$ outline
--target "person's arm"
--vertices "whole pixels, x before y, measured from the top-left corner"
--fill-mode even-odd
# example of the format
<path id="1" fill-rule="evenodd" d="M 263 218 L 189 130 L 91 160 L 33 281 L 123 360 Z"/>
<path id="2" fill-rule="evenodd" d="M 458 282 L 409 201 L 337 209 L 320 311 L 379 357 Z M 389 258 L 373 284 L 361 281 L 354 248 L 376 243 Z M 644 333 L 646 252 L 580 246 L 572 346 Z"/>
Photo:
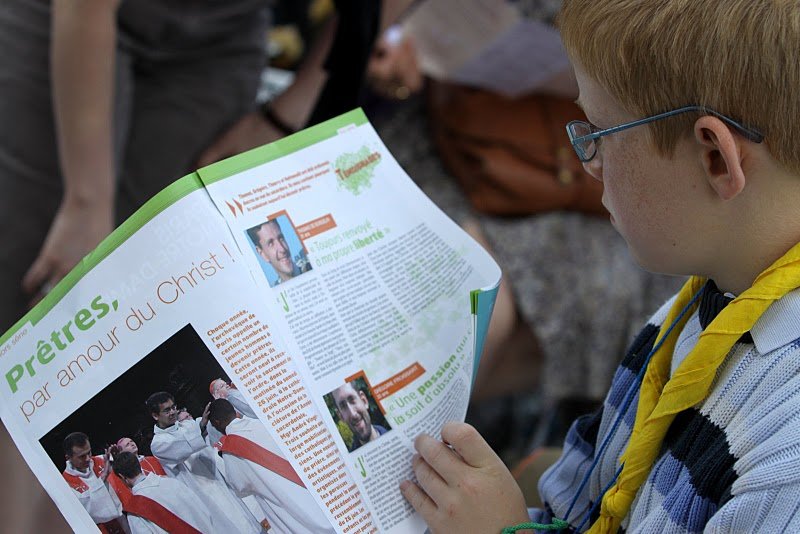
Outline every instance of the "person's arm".
<path id="1" fill-rule="evenodd" d="M 414 444 L 417 451 L 412 463 L 418 484 L 408 481 L 401 482 L 401 493 L 426 522 L 432 533 L 463 532 L 499 532 L 504 528 L 529 521 L 529 516 L 521 490 L 504 464 L 474 428 L 464 423 L 446 423 L 442 429 L 442 442 L 424 434 L 417 437 Z"/>
<path id="2" fill-rule="evenodd" d="M 112 112 L 116 34 L 116 13 L 119 0 L 74 0 L 52 2 L 51 79 L 57 142 L 64 187 L 62 201 L 38 256 L 23 279 L 23 288 L 37 300 L 47 292 L 47 287 L 55 284 L 113 229 L 114 179 Z"/>
<path id="3" fill-rule="evenodd" d="M 111 494 L 114 490 L 109 487 L 105 480 L 91 475 L 84 480 L 89 489 L 83 492 L 75 492 L 76 496 L 92 519 L 98 523 L 104 523 L 120 516 L 121 512 L 117 504 L 117 500 Z"/>
<path id="4" fill-rule="evenodd" d="M 109 476 L 112 471 L 112 461 L 111 463 L 112 454 L 114 455 L 118 453 L 118 449 L 115 444 L 111 446 L 104 451 L 103 462 L 103 467 L 99 477 L 104 483 L 108 481 Z"/>
<path id="5" fill-rule="evenodd" d="M 210 401 L 205 407 L 202 415 L 198 423 L 200 427 L 201 432 L 201 436 L 205 439 L 208 434 L 208 430 L 207 429 L 209 420 L 210 410 Z"/>
<path id="6" fill-rule="evenodd" d="M 324 68 L 335 37 L 338 24 L 338 16 L 334 16 L 326 23 L 299 69 L 292 85 L 268 104 L 272 115 L 291 130 L 296 131 L 306 126 L 323 87 L 328 79 L 328 74 Z M 244 116 L 202 153 L 197 163 L 197 167 L 202 167 L 224 158 L 281 138 L 286 134 L 279 126 L 266 119 L 259 109 Z M 383 0 L 380 25 L 382 30 L 387 27 L 411 5 L 412 0 Z"/>
<path id="7" fill-rule="evenodd" d="M 228 395 L 228 400 L 238 412 L 245 416 L 253 419 L 257 419 L 256 413 L 243 397 L 242 393 L 235 389 L 231 389 Z"/>
<path id="8" fill-rule="evenodd" d="M 202 434 L 200 423 L 194 420 L 188 420 L 175 424 L 179 425 L 177 432 L 171 432 L 168 438 L 160 438 L 157 434 L 151 445 L 151 450 L 153 454 L 163 465 L 172 467 L 185 461 L 193 454 L 204 449 L 208 446 Z"/>
<path id="9" fill-rule="evenodd" d="M 298 71 L 293 84 L 269 104 L 272 114 L 292 130 L 296 131 L 302 128 L 306 123 L 321 89 L 327 79 L 327 74 L 324 68 L 324 62 L 334 38 L 338 18 L 333 17 L 326 24 Z M 259 109 L 245 115 L 203 152 L 197 162 L 198 168 L 257 146 L 277 140 L 286 134 L 277 125 L 266 119 Z"/>

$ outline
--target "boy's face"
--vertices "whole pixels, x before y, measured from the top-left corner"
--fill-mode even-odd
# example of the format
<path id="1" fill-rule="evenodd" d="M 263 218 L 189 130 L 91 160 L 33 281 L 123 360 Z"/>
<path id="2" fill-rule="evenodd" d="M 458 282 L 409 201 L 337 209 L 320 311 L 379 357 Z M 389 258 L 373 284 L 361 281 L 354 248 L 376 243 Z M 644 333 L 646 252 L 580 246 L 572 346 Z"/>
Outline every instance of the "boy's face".
<path id="1" fill-rule="evenodd" d="M 603 203 L 610 213 L 610 221 L 625 240 L 631 253 L 639 264 L 648 270 L 673 274 L 695 274 L 703 268 L 699 255 L 705 250 L 702 236 L 705 224 L 713 222 L 703 218 L 713 191 L 703 179 L 700 153 L 694 149 L 693 137 L 680 140 L 673 156 L 668 158 L 660 155 L 651 141 L 647 126 L 640 126 L 602 137 L 597 146 L 597 156 L 583 165 L 589 173 L 604 184 Z M 577 64 L 575 70 L 580 92 L 579 102 L 591 123 L 602 129 L 641 118 L 627 111 L 599 84 Z"/>

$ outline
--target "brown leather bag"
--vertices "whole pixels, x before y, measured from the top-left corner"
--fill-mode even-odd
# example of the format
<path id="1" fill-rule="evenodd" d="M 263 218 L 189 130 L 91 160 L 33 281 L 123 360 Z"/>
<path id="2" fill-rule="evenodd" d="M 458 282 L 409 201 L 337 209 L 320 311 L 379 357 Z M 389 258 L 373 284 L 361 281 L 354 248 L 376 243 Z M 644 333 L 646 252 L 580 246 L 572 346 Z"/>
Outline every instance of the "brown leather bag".
<path id="1" fill-rule="evenodd" d="M 439 82 L 431 82 L 428 89 L 428 101 L 433 137 L 445 166 L 459 181 L 472 205 L 481 212 L 497 215 L 525 215 L 554 210 L 571 210 L 600 215 L 607 214 L 601 203 L 602 184 L 584 171 L 567 137 L 564 125 L 571 120 L 584 118 L 582 111 L 568 99 L 546 95 L 532 95 L 517 99 L 509 99 L 487 91 Z"/>

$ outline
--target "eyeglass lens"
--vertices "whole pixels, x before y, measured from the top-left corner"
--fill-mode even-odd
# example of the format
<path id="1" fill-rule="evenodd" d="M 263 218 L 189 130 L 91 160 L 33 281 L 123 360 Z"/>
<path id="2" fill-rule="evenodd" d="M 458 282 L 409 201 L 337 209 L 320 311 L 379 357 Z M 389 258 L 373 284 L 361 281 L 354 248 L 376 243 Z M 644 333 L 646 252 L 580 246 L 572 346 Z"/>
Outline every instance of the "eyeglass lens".
<path id="1" fill-rule="evenodd" d="M 595 139 L 589 138 L 573 144 L 581 161 L 587 161 L 592 158 L 596 149 L 595 146 Z M 572 140 L 582 137 L 590 135 L 592 132 L 591 126 L 587 123 L 580 121 L 576 121 L 569 124 Z"/>

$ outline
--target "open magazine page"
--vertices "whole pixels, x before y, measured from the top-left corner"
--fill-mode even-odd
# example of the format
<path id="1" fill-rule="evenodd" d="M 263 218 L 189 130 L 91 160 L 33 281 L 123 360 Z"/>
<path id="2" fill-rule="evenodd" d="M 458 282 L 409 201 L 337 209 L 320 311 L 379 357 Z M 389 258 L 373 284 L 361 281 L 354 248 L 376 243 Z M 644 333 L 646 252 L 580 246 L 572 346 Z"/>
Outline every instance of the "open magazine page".
<path id="1" fill-rule="evenodd" d="M 296 469 L 287 460 L 288 446 L 255 415 L 267 420 L 243 392 L 241 376 L 252 376 L 263 382 L 281 376 L 281 390 L 292 393 L 288 408 L 293 419 L 303 419 L 312 432 L 305 437 L 319 444 L 313 455 L 299 457 L 305 466 L 316 460 L 342 465 L 342 459 L 300 379 L 287 347 L 270 327 L 273 322 L 228 229 L 196 177 L 190 175 L 161 193 L 114 233 L 37 308 L 4 336 L 2 347 L 2 419 L 35 473 L 76 531 L 138 532 L 148 523 L 173 532 L 175 516 L 202 532 L 263 532 L 267 526 L 274 532 L 333 532 L 334 517 L 316 491 L 308 491 L 312 483 L 310 470 Z M 343 469 L 336 471 L 335 502 L 354 503 L 345 531 L 368 531 L 374 528 L 355 485 Z M 105 475 L 103 450 L 117 443 L 122 451 L 134 452 L 145 479 L 130 489 L 121 475 Z M 171 511 L 167 518 L 149 515 L 131 496 L 151 498 Z M 232 354 L 246 354 L 257 373 L 242 373 L 226 364 Z M 201 429 L 202 415 L 213 394 L 228 400 L 215 402 L 206 436 Z M 167 392 L 152 409 L 144 403 L 157 392 Z M 235 416 L 224 417 L 226 405 Z M 75 442 L 76 431 L 86 435 Z"/>
<path id="2" fill-rule="evenodd" d="M 76 531 L 127 532 L 422 532 L 426 529 L 399 493 L 399 481 L 410 476 L 411 439 L 422 431 L 436 435 L 444 421 L 464 418 L 472 379 L 500 274 L 491 258 L 420 193 L 391 157 L 359 110 L 185 177 L 158 194 L 111 235 L 0 340 L 2 418 L 25 459 Z"/>
<path id="3" fill-rule="evenodd" d="M 141 468 L 176 479 L 169 487 L 143 488 L 145 496 L 163 499 L 195 520 L 201 532 L 261 532 L 266 524 L 281 532 L 333 532 L 333 518 L 316 492 L 309 491 L 310 479 L 305 471 L 292 469 L 281 446 L 235 389 L 227 396 L 242 416 L 227 426 L 228 441 L 209 423 L 207 436 L 202 436 L 199 421 L 211 397 L 209 389 L 214 381 L 241 383 L 225 362 L 230 353 L 249 354 L 260 379 L 280 369 L 285 389 L 293 398 L 292 414 L 318 426 L 312 437 L 324 439 L 327 434 L 306 394 L 285 345 L 272 332 L 269 316 L 223 220 L 195 177 L 187 177 L 150 203 L 94 253 L 97 263 L 90 258 L 45 302 L 6 336 L 3 346 L 3 419 L 24 456 L 76 531 L 87 532 L 99 524 L 108 533 L 142 520 L 125 499 L 126 487 L 113 473 L 102 483 L 103 452 L 110 444 L 136 442 Z M 87 434 L 94 458 L 70 458 L 62 446 L 74 431 Z M 336 498 L 360 504 L 357 490 L 342 470 Z M 175 398 L 160 403 L 156 415 L 144 405 L 151 394 L 165 390 Z M 369 514 L 352 512 L 350 525 L 370 529 Z M 251 456 L 235 449 L 235 433 L 250 441 Z M 338 457 L 334 447 L 322 447 L 321 457 L 329 461 Z M 175 501 L 175 495 L 192 495 L 192 500 Z M 158 210 L 148 222 L 150 211 Z"/>
<path id="4" fill-rule="evenodd" d="M 499 268 L 483 250 L 424 196 L 397 164 L 359 109 L 308 131 L 198 171 L 224 217 L 265 302 L 273 309 L 274 328 L 282 333 L 320 410 L 352 477 L 356 480 L 376 526 L 383 532 L 423 532 L 425 527 L 399 492 L 399 481 L 411 477 L 412 439 L 422 432 L 437 435 L 444 421 L 464 419 L 475 365 L 476 324 L 485 330 L 487 313 L 476 323 L 470 294 L 475 289 L 496 287 L 500 277 Z M 291 453 L 304 469 L 313 472 L 311 486 L 319 490 L 342 528 L 349 523 L 351 504 L 342 512 L 333 501 L 344 482 L 329 483 L 340 475 L 338 462 L 324 460 L 328 441 L 309 439 Z M 311 433 L 304 420 L 281 415 L 292 394 L 281 388 L 282 378 L 268 382 L 249 377 L 243 386 L 269 410 L 271 423 L 282 437 Z M 226 360 L 243 380 L 253 368 L 248 358 L 231 357 Z M 308 466 L 301 457 L 310 450 L 318 459 Z M 487 292 L 490 310 L 495 292 Z"/>

